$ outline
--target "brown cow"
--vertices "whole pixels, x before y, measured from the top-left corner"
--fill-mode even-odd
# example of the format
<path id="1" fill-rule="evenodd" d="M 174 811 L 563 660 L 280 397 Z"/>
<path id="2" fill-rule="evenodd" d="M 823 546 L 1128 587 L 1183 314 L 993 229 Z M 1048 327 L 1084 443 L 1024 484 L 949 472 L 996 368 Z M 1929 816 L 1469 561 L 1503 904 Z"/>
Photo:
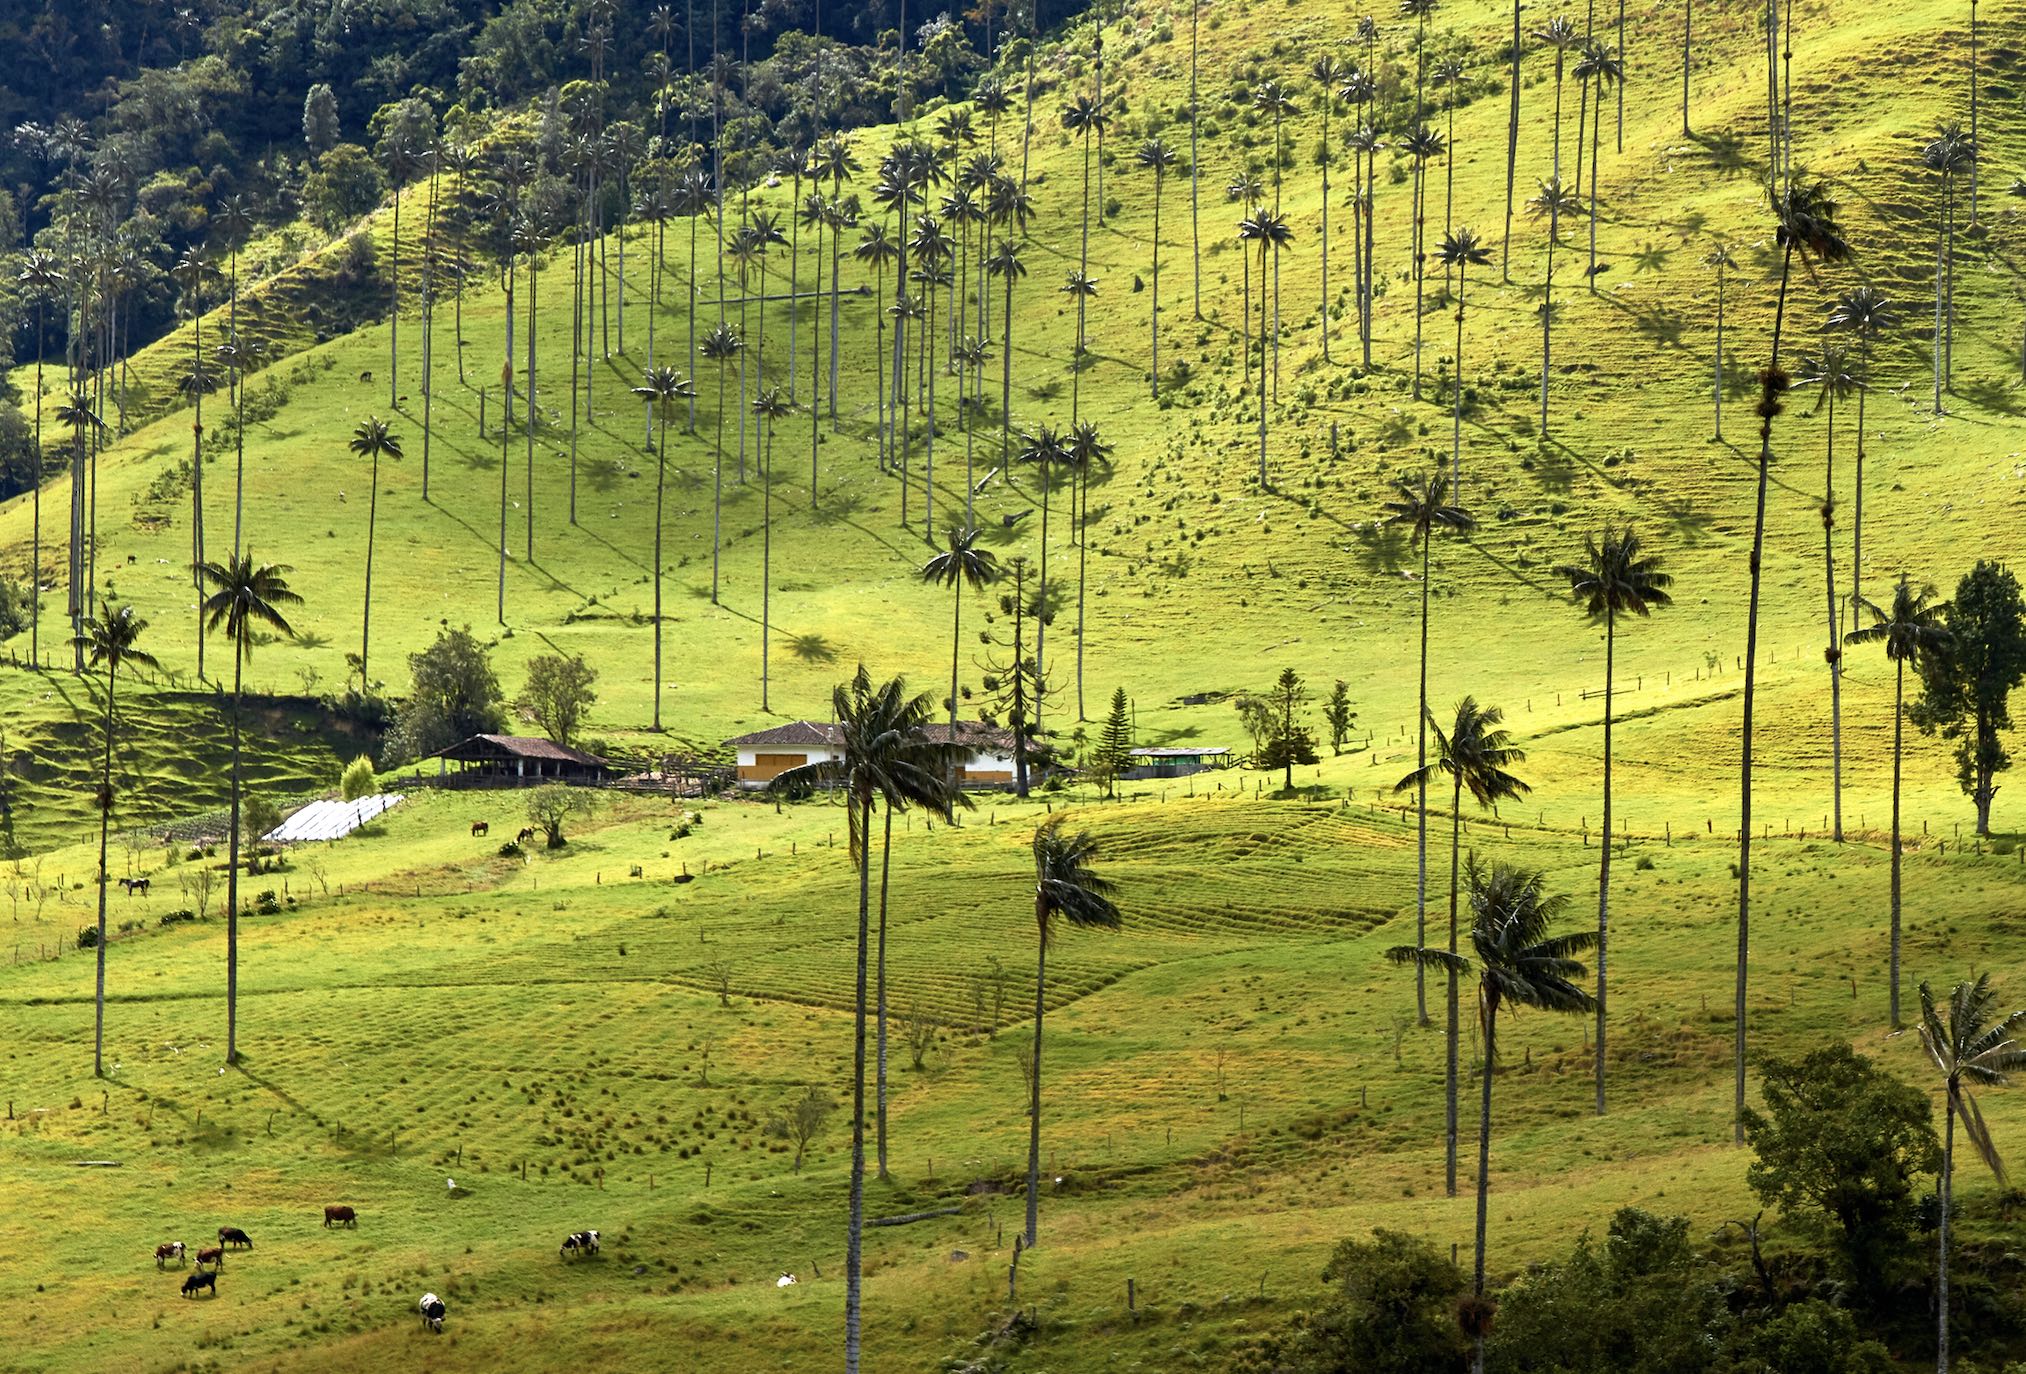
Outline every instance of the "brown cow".
<path id="1" fill-rule="evenodd" d="M 221 1268 L 224 1255 L 223 1246 L 215 1246 L 206 1248 L 200 1248 L 195 1255 L 195 1264 L 200 1270 L 207 1265 L 217 1268 Z"/>
<path id="2" fill-rule="evenodd" d="M 472 837 L 480 837 L 487 836 L 489 832 L 489 823 L 482 820 L 471 823 L 470 833 Z"/>
<path id="3" fill-rule="evenodd" d="M 249 1249 L 253 1248 L 253 1244 L 245 1231 L 236 1227 L 220 1226 L 217 1235 L 221 1246 L 243 1247 Z"/>
<path id="4" fill-rule="evenodd" d="M 523 844 L 531 843 L 537 833 L 533 827 L 525 827 L 516 835 L 516 843 Z"/>
<path id="5" fill-rule="evenodd" d="M 348 1205 L 327 1205 L 324 1209 L 324 1227 L 329 1228 L 336 1224 L 356 1228 L 356 1216 L 355 1209 Z"/>
<path id="6" fill-rule="evenodd" d="M 179 1240 L 161 1244 L 156 1248 L 154 1256 L 159 1270 L 165 1267 L 166 1262 L 172 1259 L 180 1264 L 185 1262 L 185 1244 Z"/>

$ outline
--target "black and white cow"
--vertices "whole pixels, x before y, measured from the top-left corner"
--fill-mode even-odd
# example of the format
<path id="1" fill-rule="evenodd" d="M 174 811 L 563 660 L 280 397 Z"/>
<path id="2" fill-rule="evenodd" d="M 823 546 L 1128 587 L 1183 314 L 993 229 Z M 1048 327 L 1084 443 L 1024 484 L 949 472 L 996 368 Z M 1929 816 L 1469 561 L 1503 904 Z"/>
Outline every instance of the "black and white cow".
<path id="1" fill-rule="evenodd" d="M 600 1232 L 594 1229 L 573 1233 L 566 1237 L 559 1250 L 559 1257 L 567 1258 L 573 1253 L 586 1256 L 598 1254 L 600 1249 Z"/>
<path id="2" fill-rule="evenodd" d="M 417 1305 L 424 1327 L 434 1333 L 441 1333 L 446 1310 L 446 1304 L 434 1292 L 426 1292 Z"/>

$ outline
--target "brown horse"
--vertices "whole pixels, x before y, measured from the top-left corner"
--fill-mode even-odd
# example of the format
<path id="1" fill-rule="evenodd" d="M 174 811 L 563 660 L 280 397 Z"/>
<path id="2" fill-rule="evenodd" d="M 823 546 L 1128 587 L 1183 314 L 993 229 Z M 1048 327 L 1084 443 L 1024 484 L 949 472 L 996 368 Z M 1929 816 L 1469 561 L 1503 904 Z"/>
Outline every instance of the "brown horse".
<path id="1" fill-rule="evenodd" d="M 481 820 L 472 822 L 470 829 L 471 837 L 480 837 L 487 836 L 489 832 L 489 823 Z"/>

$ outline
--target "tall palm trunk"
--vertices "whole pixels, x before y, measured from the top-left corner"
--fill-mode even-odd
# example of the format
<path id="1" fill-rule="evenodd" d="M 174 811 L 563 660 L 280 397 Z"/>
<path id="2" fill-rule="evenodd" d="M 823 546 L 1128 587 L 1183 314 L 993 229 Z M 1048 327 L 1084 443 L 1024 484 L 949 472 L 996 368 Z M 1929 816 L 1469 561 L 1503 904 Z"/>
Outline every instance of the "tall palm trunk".
<path id="1" fill-rule="evenodd" d="M 1496 1057 L 1496 1020 L 1500 999 L 1497 989 L 1487 984 L 1484 990 L 1483 1008 L 1484 1060 L 1482 1070 L 1480 1124 L 1478 1157 L 1473 1294 L 1481 1302 L 1485 1289 L 1485 1260 L 1487 1243 L 1490 1141 L 1493 1085 Z M 1481 1328 L 1474 1342 L 1473 1374 L 1483 1374 L 1485 1363 L 1485 1337 Z"/>
<path id="2" fill-rule="evenodd" d="M 1779 370 L 1779 354 L 1793 250 L 1791 242 L 1784 250 L 1771 353 L 1762 400 L 1754 527 L 1750 564 L 1750 588 L 1744 674 L 1740 784 L 1741 790 L 1741 820 L 1739 832 L 1737 961 L 1734 1006 L 1734 1144 L 1744 1144 L 1747 994 L 1749 957 L 1749 904 L 1753 737 L 1752 732 L 1756 677 L 1756 655 L 1772 427 L 1778 396 L 1784 389 L 1784 377 Z"/>
<path id="3" fill-rule="evenodd" d="M 718 361 L 719 381 L 713 468 L 712 571 L 711 604 L 719 605 L 722 493 L 722 480 L 725 454 L 723 440 L 726 381 L 726 360 L 721 357 Z"/>
<path id="4" fill-rule="evenodd" d="M 1159 398 L 1159 364 L 1158 341 L 1160 239 L 1160 215 L 1163 172 L 1157 168 L 1152 251 L 1152 296 L 1150 310 L 1151 391 L 1154 400 Z M 1324 248 L 1324 335 L 1327 360 L 1327 212 L 1325 208 Z M 1325 184 L 1325 207 L 1327 203 L 1327 188 Z M 1325 164 L 1325 183 L 1327 179 L 1327 164 Z"/>
<path id="5" fill-rule="evenodd" d="M 1458 1153 L 1460 1002 L 1459 974 L 1453 964 L 1447 971 L 1445 1071 L 1445 1187 L 1447 1196 L 1455 1197 Z M 1453 784 L 1452 815 L 1451 877 L 1449 887 L 1448 951 L 1453 956 L 1459 952 L 1459 926 L 1461 801 L 1462 780 L 1458 771 Z"/>
<path id="6" fill-rule="evenodd" d="M 1828 460 L 1821 517 L 1824 539 L 1825 590 L 1828 640 L 1825 655 L 1831 676 L 1832 734 L 1832 791 L 1833 839 L 1839 843 L 1843 841 L 1841 790 L 1841 640 L 1833 558 L 1834 503 L 1833 497 L 1835 396 L 1832 388 L 1828 400 Z"/>
<path id="7" fill-rule="evenodd" d="M 98 852 L 98 881 L 95 1003 L 94 1076 L 104 1077 L 103 1055 L 107 926 L 107 906 L 109 882 L 107 863 L 112 792 L 111 773 L 115 724 L 116 655 L 107 657 L 107 697 L 104 724 L 104 750 L 101 788 L 98 800 L 101 816 Z"/>
<path id="8" fill-rule="evenodd" d="M 1604 699 L 1603 739 L 1603 785 L 1598 928 L 1595 1048 L 1595 1110 L 1600 1116 L 1606 1113 L 1607 987 L 1607 956 L 1610 873 L 1613 840 L 1612 819 L 1613 714 L 1615 679 L 1615 614 L 1607 612 L 1605 617 L 1607 652 Z"/>
<path id="9" fill-rule="evenodd" d="M 371 474 L 372 488 L 369 494 L 369 517 L 368 540 L 365 552 L 364 591 L 362 614 L 362 639 L 360 661 L 361 691 L 371 691 L 368 670 L 370 642 L 370 613 L 372 601 L 372 569 L 377 517 L 377 509 L 379 450 L 375 447 Z"/>
<path id="10" fill-rule="evenodd" d="M 1723 266 L 1719 262 L 1717 282 L 1716 325 L 1716 340 L 1713 393 L 1715 422 L 1714 437 L 1718 442 L 1722 442 L 1723 368 L 1724 363 L 1723 342 L 1725 319 L 1725 283 Z M 1862 442 L 1860 424 L 1860 451 Z"/>
<path id="11" fill-rule="evenodd" d="M 389 403 L 390 409 L 398 409 L 398 324 L 400 300 L 399 265 L 401 189 L 397 180 L 393 190 L 393 219 L 389 274 L 391 291 L 390 316 L 390 354 Z M 236 311 L 236 264 L 234 274 L 234 293 Z"/>
<path id="12" fill-rule="evenodd" d="M 1938 1183 L 1939 1204 L 1937 1310 L 1937 1374 L 1948 1374 L 1950 1366 L 1949 1257 L 1952 1198 L 1953 1150 L 1955 1111 L 1955 1097 L 1952 1091 L 1945 1095 L 1945 1132 L 1943 1160 Z"/>
<path id="13" fill-rule="evenodd" d="M 1545 440 L 1550 434 L 1549 408 L 1554 270 L 1554 251 L 1558 237 L 1559 213 L 1559 200 L 1550 205 L 1550 235 L 1548 240 L 1544 297 L 1540 310 L 1542 321 L 1542 356 L 1540 398 L 1541 436 Z"/>
<path id="14" fill-rule="evenodd" d="M 860 1354 L 865 1155 L 865 1101 L 867 1042 L 868 973 L 870 933 L 870 832 L 873 804 L 869 789 L 861 789 L 861 795 L 852 800 L 861 812 L 855 981 L 852 1133 L 847 1232 L 845 1357 L 847 1374 L 858 1374 Z"/>
<path id="15" fill-rule="evenodd" d="M 1030 1250 L 1036 1242 L 1038 1223 L 1038 1195 L 1040 1179 L 1040 1147 L 1042 1040 L 1045 1004 L 1046 920 L 1041 898 L 1037 896 L 1036 913 L 1041 935 L 1038 945 L 1033 1044 L 1031 1048 L 1029 1145 L 1027 1177 L 1025 1245 Z"/>
<path id="16" fill-rule="evenodd" d="M 527 350 L 527 368 L 529 376 L 526 399 L 525 543 L 524 556 L 531 568 L 535 562 L 535 443 L 537 427 L 536 328 L 538 301 L 538 268 L 540 248 L 538 244 L 529 247 L 529 272 Z"/>
<path id="17" fill-rule="evenodd" d="M 1869 337 L 1860 341 L 1861 379 L 1857 394 L 1858 412 L 1854 482 L 1853 551 L 1851 570 L 1852 590 L 1850 602 L 1854 619 L 1861 601 L 1861 567 L 1865 440 L 1865 401 L 1871 378 Z"/>
<path id="18" fill-rule="evenodd" d="M 192 530 L 193 560 L 192 566 L 193 586 L 197 589 L 196 666 L 198 681 L 203 682 L 205 675 L 205 639 L 201 572 L 197 571 L 205 561 L 202 434 L 202 402 L 204 391 L 201 336 L 202 318 L 201 281 L 193 289 L 193 418 L 192 483 L 193 517 Z M 38 453 L 40 449 L 40 431 L 38 418 Z M 40 389 L 38 385 L 38 417 L 40 405 Z"/>
<path id="19" fill-rule="evenodd" d="M 1522 49 L 1521 22 L 1522 0 L 1514 0 L 1513 12 L 1512 51 L 1508 129 L 1508 147 L 1504 230 L 1501 253 L 1501 280 L 1510 282 L 1509 264 L 1510 241 L 1514 202 L 1515 174 L 1520 114 L 1520 69 Z"/>
<path id="20" fill-rule="evenodd" d="M 883 1181 L 889 1179 L 887 1139 L 887 1021 L 886 966 L 887 924 L 893 803 L 889 799 L 885 809 L 882 848 L 875 979 L 876 1025 L 876 1145 L 878 1178 Z"/>
<path id="21" fill-rule="evenodd" d="M 1457 280 L 1456 339 L 1454 389 L 1452 411 L 1452 462 L 1451 485 L 1453 498 L 1461 502 L 1460 464 L 1461 432 L 1461 414 L 1464 393 L 1463 372 L 1463 352 L 1467 263 L 1458 265 Z"/>
<path id="22" fill-rule="evenodd" d="M 236 1031 L 237 1027 L 238 899 L 242 796 L 242 697 L 244 644 L 235 642 L 231 729 L 230 809 L 228 823 L 227 925 L 228 937 L 228 1044 L 226 1064 L 237 1065 Z"/>
<path id="23" fill-rule="evenodd" d="M 1202 318 L 1201 301 L 1199 182 L 1199 153 L 1198 64 L 1200 11 L 1202 0 L 1190 0 L 1191 18 L 1190 88 L 1189 103 L 1190 141 L 1190 183 L 1192 254 L 1194 266 L 1194 281 L 1192 292 L 1194 315 L 1199 322 Z"/>
<path id="24" fill-rule="evenodd" d="M 45 319 L 46 305 L 38 300 L 37 315 L 37 340 L 35 382 L 35 469 L 32 475 L 32 525 L 31 562 L 29 584 L 31 628 L 31 664 L 39 665 L 39 609 L 41 600 L 40 523 L 41 492 L 44 476 L 42 461 L 43 358 L 45 346 Z"/>
<path id="25" fill-rule="evenodd" d="M 1692 21 L 1694 0 L 1683 0 L 1682 133 L 1684 138 L 1693 137 L 1690 122 L 1690 77 L 1692 46 Z"/>
<path id="26" fill-rule="evenodd" d="M 1424 158 L 1415 157 L 1412 194 L 1413 200 L 1412 248 L 1415 289 L 1415 319 L 1414 374 L 1412 384 L 1412 398 L 1418 401 L 1421 397 L 1421 377 L 1425 263 L 1424 240 L 1426 166 Z"/>
<path id="27" fill-rule="evenodd" d="M 1417 847 L 1416 942 L 1418 947 L 1426 947 L 1425 931 L 1427 878 L 1427 671 L 1430 603 L 1429 588 L 1431 535 L 1423 533 L 1422 544 L 1419 670 L 1417 706 Z M 1422 1027 L 1430 1024 L 1427 1010 L 1424 966 L 1416 963 L 1417 1020 Z"/>
<path id="28" fill-rule="evenodd" d="M 661 729 L 663 642 L 663 547 L 666 464 L 666 399 L 655 402 L 660 422 L 655 449 L 657 472 L 655 495 L 655 526 L 653 551 L 654 631 L 653 635 L 654 685 L 651 728 L 658 733 Z"/>
<path id="29" fill-rule="evenodd" d="M 771 583 L 771 462 L 773 442 L 773 418 L 770 414 L 757 426 L 760 464 L 760 479 L 763 491 L 763 550 L 761 640 L 762 674 L 762 713 L 770 711 L 770 605 Z"/>
<path id="30" fill-rule="evenodd" d="M 1895 664 L 1895 716 L 1894 721 L 1890 881 L 1890 1023 L 1895 1030 L 1901 1026 L 1900 1006 L 1902 856 L 1901 827 L 1901 784 L 1903 753 L 1904 701 L 1904 659 L 1896 659 Z"/>
<path id="31" fill-rule="evenodd" d="M 1263 491 L 1270 485 L 1267 462 L 1268 346 L 1268 302 L 1267 239 L 1262 236 L 1260 256 L 1260 281 L 1262 290 L 1260 316 L 1260 370 L 1258 430 L 1259 440 L 1259 484 Z"/>
<path id="32" fill-rule="evenodd" d="M 500 624 L 505 624 L 504 605 L 507 558 L 507 533 L 511 421 L 513 399 L 514 269 L 510 255 L 507 262 L 505 359 L 501 372 L 502 394 L 500 431 L 501 443 L 501 474 L 498 555 L 497 616 Z"/>

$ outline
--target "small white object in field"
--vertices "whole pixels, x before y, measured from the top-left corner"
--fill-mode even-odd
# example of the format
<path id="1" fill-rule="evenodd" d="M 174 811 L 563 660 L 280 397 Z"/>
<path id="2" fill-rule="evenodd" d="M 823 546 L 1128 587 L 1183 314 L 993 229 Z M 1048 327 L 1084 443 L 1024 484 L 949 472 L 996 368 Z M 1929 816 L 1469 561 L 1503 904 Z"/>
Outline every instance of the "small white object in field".
<path id="1" fill-rule="evenodd" d="M 776 1285 L 778 1289 L 796 1285 L 798 1281 L 795 1274 L 784 1272 L 777 1278 Z"/>
<path id="2" fill-rule="evenodd" d="M 456 1185 L 454 1179 L 448 1178 L 446 1180 L 447 1190 L 454 1192 L 456 1189 Z"/>

